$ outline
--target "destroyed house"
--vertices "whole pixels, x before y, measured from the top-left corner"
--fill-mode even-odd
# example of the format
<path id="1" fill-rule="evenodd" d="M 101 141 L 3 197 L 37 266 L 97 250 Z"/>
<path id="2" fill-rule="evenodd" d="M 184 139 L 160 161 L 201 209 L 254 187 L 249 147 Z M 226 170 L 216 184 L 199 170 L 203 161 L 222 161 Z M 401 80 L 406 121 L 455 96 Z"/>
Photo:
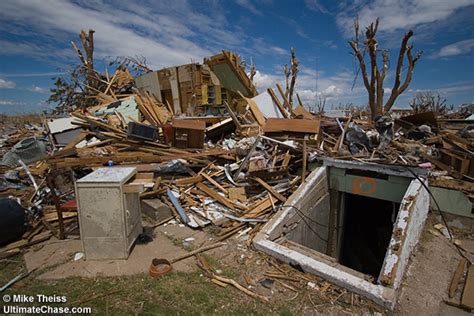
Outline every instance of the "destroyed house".
<path id="1" fill-rule="evenodd" d="M 225 102 L 230 103 L 240 90 L 245 96 L 254 97 L 257 93 L 256 88 L 245 72 L 240 63 L 240 56 L 228 51 L 223 51 L 222 53 L 205 59 L 203 64 L 194 63 L 172 67 L 150 72 L 136 78 L 135 80 L 137 87 L 143 89 L 156 97 L 159 101 L 169 105 L 173 110 L 175 114 L 185 114 L 192 115 L 202 113 L 206 113 L 206 107 L 211 107 L 220 106 Z"/>

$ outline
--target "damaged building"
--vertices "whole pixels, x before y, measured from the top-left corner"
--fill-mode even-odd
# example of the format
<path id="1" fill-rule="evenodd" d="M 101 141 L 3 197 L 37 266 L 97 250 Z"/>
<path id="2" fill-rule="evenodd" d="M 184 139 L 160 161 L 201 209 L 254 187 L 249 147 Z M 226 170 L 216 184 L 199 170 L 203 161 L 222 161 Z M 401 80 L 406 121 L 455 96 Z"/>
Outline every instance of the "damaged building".
<path id="1" fill-rule="evenodd" d="M 168 104 L 176 115 L 182 114 L 193 115 L 212 113 L 215 108 L 223 107 L 224 102 L 231 104 L 234 99 L 238 96 L 237 91 L 239 91 L 247 97 L 254 97 L 257 93 L 256 88 L 251 80 L 250 80 L 242 67 L 240 56 L 229 51 L 223 51 L 222 53 L 205 59 L 202 64 L 196 63 L 167 68 L 147 73 L 135 79 L 137 87 L 143 89 L 151 94 L 159 101 Z"/>
<path id="2" fill-rule="evenodd" d="M 474 142 L 472 108 L 449 112 L 425 111 L 391 111 L 375 118 L 364 108 L 335 111 L 310 111 L 294 88 L 297 70 L 285 88 L 279 84 L 264 91 L 258 91 L 240 56 L 234 52 L 224 51 L 201 62 L 145 71 L 135 78 L 123 64 L 116 68 L 112 76 L 94 69 L 82 58 L 80 67 L 88 71 L 87 83 L 96 85 L 83 91 L 83 104 L 66 104 L 66 115 L 52 115 L 31 121 L 12 122 L 1 141 L 0 192 L 5 221 L 0 222 L 1 241 L 0 258 L 23 257 L 26 269 L 6 282 L 1 291 L 15 291 L 14 284 L 23 279 L 73 277 L 88 279 L 134 275 L 166 283 L 164 276 L 175 271 L 199 271 L 199 281 L 190 284 L 235 288 L 244 297 L 262 304 L 275 304 L 287 297 L 309 297 L 314 312 L 321 305 L 336 306 L 357 312 L 399 312 L 407 291 L 416 291 L 413 273 L 418 267 L 429 235 L 450 255 L 441 261 L 450 267 L 438 273 L 450 279 L 447 285 L 429 297 L 466 310 L 473 310 L 474 276 L 472 257 Z M 59 259 L 57 254 L 72 249 L 73 254 Z M 224 268 L 236 268 L 240 274 L 223 273 Z M 294 68 L 298 64 L 293 49 L 291 63 Z M 313 293 L 318 300 L 316 305 L 311 301 Z"/>

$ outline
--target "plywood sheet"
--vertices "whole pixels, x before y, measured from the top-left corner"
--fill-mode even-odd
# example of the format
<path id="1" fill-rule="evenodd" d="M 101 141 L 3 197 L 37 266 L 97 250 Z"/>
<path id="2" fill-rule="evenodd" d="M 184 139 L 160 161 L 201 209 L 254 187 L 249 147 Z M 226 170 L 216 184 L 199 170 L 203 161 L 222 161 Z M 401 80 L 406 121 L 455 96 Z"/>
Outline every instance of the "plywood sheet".
<path id="1" fill-rule="evenodd" d="M 264 130 L 265 133 L 272 132 L 291 132 L 302 133 L 315 134 L 319 133 L 320 125 L 320 120 L 298 119 L 291 119 L 273 118 L 269 118 L 266 123 Z"/>

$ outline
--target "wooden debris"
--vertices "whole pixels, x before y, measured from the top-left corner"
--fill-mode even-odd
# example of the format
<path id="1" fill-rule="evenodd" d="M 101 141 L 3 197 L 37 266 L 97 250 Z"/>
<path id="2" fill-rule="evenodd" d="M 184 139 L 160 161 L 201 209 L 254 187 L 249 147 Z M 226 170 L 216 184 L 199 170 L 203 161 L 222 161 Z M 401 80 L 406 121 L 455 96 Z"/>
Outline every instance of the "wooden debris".
<path id="1" fill-rule="evenodd" d="M 461 259 L 458 264 L 457 268 L 454 273 L 450 284 L 448 294 L 449 292 L 449 298 L 453 298 L 456 290 L 467 265 L 467 261 L 465 258 L 461 258 Z"/>
<path id="2" fill-rule="evenodd" d="M 474 265 L 470 264 L 467 275 L 466 280 L 466 284 L 465 284 L 461 300 L 461 305 L 471 310 L 474 309 Z"/>
<path id="3" fill-rule="evenodd" d="M 247 295 L 260 300 L 266 303 L 270 300 L 266 297 L 258 294 L 249 290 L 235 281 L 235 280 L 216 275 L 215 274 L 212 278 L 220 282 L 229 284 L 233 286 Z"/>

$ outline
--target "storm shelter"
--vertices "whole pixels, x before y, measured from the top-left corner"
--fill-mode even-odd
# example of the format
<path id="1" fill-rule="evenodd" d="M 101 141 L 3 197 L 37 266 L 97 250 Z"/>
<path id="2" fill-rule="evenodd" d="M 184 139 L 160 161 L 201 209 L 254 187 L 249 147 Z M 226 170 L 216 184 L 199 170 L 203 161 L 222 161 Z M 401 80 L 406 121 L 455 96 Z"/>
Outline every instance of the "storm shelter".
<path id="1" fill-rule="evenodd" d="M 303 271 L 315 274 L 368 298 L 393 310 L 396 297 L 396 292 L 400 285 L 411 252 L 419 239 L 429 209 L 430 195 L 422 183 L 427 184 L 426 173 L 417 169 L 409 170 L 403 167 L 348 162 L 331 159 L 326 159 L 322 167 L 315 169 L 306 180 L 289 198 L 278 212 L 255 237 L 253 242 L 256 248 L 273 256 Z"/>

